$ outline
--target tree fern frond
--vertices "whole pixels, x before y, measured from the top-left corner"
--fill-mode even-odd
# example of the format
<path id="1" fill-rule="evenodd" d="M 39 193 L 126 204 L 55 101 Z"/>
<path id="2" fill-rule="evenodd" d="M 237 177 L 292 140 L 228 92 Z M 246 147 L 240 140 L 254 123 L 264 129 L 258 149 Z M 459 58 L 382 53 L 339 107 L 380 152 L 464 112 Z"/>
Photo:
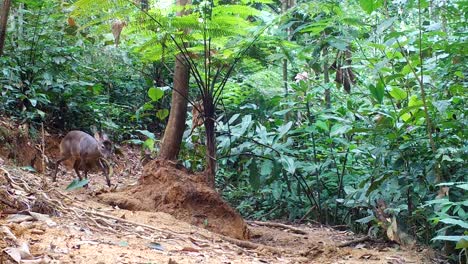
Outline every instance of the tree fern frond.
<path id="1" fill-rule="evenodd" d="M 73 4 L 74 8 L 71 14 L 73 16 L 82 16 L 84 15 L 89 16 L 97 14 L 101 14 L 103 11 L 107 12 L 111 10 L 127 6 L 129 5 L 129 2 L 124 0 L 98 0 L 100 1 L 92 0 L 78 0 Z"/>
<path id="2" fill-rule="evenodd" d="M 249 6 L 241 5 L 221 5 L 219 6 L 215 6 L 212 11 L 213 15 L 213 17 L 215 17 L 219 15 L 236 15 L 241 17 L 245 19 L 246 18 L 250 16 L 255 16 L 261 13 L 260 12 L 260 11 L 256 9 Z"/>
<path id="3" fill-rule="evenodd" d="M 254 3 L 263 4 L 272 4 L 275 2 L 272 0 L 241 0 L 241 3 L 244 4 L 256 4 Z"/>

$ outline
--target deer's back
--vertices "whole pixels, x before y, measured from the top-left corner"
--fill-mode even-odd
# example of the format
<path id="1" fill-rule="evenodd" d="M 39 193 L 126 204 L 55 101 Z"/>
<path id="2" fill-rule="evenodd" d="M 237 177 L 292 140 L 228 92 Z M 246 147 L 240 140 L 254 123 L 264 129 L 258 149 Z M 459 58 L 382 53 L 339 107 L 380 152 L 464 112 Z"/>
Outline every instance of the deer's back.
<path id="1" fill-rule="evenodd" d="M 71 156 L 75 158 L 85 159 L 85 160 L 89 159 L 93 159 L 97 158 L 101 156 L 98 147 L 98 142 L 93 137 L 88 134 L 84 132 L 74 130 L 76 131 L 71 131 L 61 140 L 60 148 L 62 156 Z"/>

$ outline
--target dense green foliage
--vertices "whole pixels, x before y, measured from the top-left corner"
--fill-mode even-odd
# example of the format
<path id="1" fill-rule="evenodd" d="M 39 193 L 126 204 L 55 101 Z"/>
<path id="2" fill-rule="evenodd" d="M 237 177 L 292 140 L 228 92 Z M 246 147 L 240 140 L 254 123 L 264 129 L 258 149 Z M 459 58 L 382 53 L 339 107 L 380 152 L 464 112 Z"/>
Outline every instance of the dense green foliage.
<path id="1" fill-rule="evenodd" d="M 465 249 L 468 226 L 466 116 L 467 59 L 466 38 L 467 1 L 395 1 L 371 0 L 349 1 L 298 1 L 295 7 L 281 13 L 279 4 L 273 1 L 243 1 L 228 3 L 194 1 L 191 16 L 174 17 L 176 8 L 157 8 L 151 0 L 150 19 L 130 1 L 98 2 L 81 0 L 74 5 L 49 1 L 17 3 L 10 18 L 5 54 L 2 58 L 0 113 L 34 124 L 43 122 L 49 127 L 65 130 L 98 124 L 119 139 L 137 138 L 143 134 L 151 139 L 150 149 L 154 150 L 154 134 L 160 133 L 168 113 L 168 99 L 164 95 L 171 85 L 174 56 L 179 50 L 174 40 L 187 33 L 186 41 L 196 66 L 203 70 L 204 36 L 208 32 L 212 40 L 213 64 L 232 63 L 241 55 L 239 63 L 230 74 L 217 109 L 218 189 L 246 218 L 263 219 L 313 220 L 332 225 L 345 225 L 362 232 L 375 231 L 383 237 L 390 231 L 395 233 L 392 239 L 402 243 L 404 236 L 448 250 L 456 244 Z M 198 170 L 203 168 L 205 147 L 195 142 L 204 140 L 199 131 L 189 137 L 190 118 L 180 158 L 188 168 Z M 111 20 L 126 20 L 129 24 L 123 29 L 120 46 L 115 47 L 111 31 Z M 209 4 L 215 15 L 206 28 L 200 21 Z M 203 91 L 192 89 L 191 100 L 195 101 Z M 284 91 L 284 71 L 288 89 Z M 191 87 L 197 87 L 197 81 L 192 79 Z M 286 73 L 282 61 L 288 61 Z"/>

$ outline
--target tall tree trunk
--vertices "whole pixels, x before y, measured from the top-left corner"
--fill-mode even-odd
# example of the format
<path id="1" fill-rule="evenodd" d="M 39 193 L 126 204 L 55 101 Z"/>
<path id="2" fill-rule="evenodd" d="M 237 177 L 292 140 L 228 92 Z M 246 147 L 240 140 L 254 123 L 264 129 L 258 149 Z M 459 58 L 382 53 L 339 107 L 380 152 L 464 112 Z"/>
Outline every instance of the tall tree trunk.
<path id="1" fill-rule="evenodd" d="M 6 34 L 7 25 L 9 12 L 11 4 L 11 0 L 3 0 L 3 1 L 0 12 L 0 56 L 2 56 L 3 55 L 4 45 Z"/>
<path id="2" fill-rule="evenodd" d="M 168 123 L 164 133 L 159 157 L 160 159 L 173 160 L 177 159 L 179 153 L 184 131 L 187 114 L 187 103 L 189 83 L 189 67 L 185 63 L 183 53 L 176 56 L 174 76 L 172 99 L 171 108 Z M 189 4 L 190 0 L 177 0 L 177 5 L 182 6 Z M 178 16 L 183 16 L 185 12 L 183 11 L 177 13 Z"/>

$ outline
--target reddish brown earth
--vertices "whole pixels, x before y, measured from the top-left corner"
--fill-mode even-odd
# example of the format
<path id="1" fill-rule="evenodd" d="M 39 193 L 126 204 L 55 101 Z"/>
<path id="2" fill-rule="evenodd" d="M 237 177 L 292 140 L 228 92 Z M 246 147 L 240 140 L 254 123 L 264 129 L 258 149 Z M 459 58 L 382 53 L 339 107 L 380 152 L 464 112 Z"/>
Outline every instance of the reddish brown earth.
<path id="1" fill-rule="evenodd" d="M 5 123 L 0 123 L 0 201 L 0 231 L 7 228 L 21 241 L 26 242 L 33 256 L 42 263 L 247 263 L 433 263 L 433 251 L 423 248 L 402 249 L 398 245 L 379 242 L 372 240 L 353 244 L 347 247 L 337 247 L 340 243 L 356 239 L 356 235 L 350 232 L 338 231 L 322 226 L 304 225 L 294 226 L 304 234 L 297 234 L 288 229 L 247 224 L 218 194 L 206 186 L 202 175 L 191 173 L 174 163 L 155 161 L 149 162 L 143 169 L 138 149 L 123 147 L 121 156 L 114 158 L 114 174 L 112 178 L 114 189 L 107 189 L 103 175 L 99 174 L 90 174 L 90 188 L 66 192 L 65 188 L 75 176 L 71 171 L 60 173 L 57 183 L 51 183 L 50 178 L 51 169 L 46 170 L 46 175 L 38 173 L 34 174 L 18 169 L 17 165 L 30 165 L 33 156 L 41 156 L 30 139 L 12 139 L 20 135 L 5 128 Z M 49 225 L 42 221 L 26 221 L 14 223 L 7 219 L 14 214 L 26 214 L 30 211 L 48 214 L 55 225 Z M 50 160 L 47 164 L 51 167 L 58 154 L 58 144 L 61 139 L 54 136 L 46 136 L 46 156 Z M 2 249 L 17 245 L 0 232 L 0 263 L 14 263 Z M 231 240 L 221 234 L 240 239 L 249 239 L 255 248 L 245 246 L 241 242 L 247 240 Z M 19 129 L 10 123 L 12 131 Z M 15 183 L 9 183 L 8 178 L 14 179 Z"/>
<path id="2" fill-rule="evenodd" d="M 206 185 L 203 174 L 195 174 L 189 173 L 186 169 L 181 166 L 171 162 L 154 160 L 145 165 L 142 177 L 138 180 L 138 185 L 129 187 L 119 192 L 102 194 L 98 197 L 102 202 L 125 209 L 135 211 L 153 211 L 169 213 L 176 218 L 194 225 L 206 228 L 211 231 L 239 239 L 249 239 L 249 233 L 247 226 L 239 214 L 224 201 L 218 193 Z"/>

